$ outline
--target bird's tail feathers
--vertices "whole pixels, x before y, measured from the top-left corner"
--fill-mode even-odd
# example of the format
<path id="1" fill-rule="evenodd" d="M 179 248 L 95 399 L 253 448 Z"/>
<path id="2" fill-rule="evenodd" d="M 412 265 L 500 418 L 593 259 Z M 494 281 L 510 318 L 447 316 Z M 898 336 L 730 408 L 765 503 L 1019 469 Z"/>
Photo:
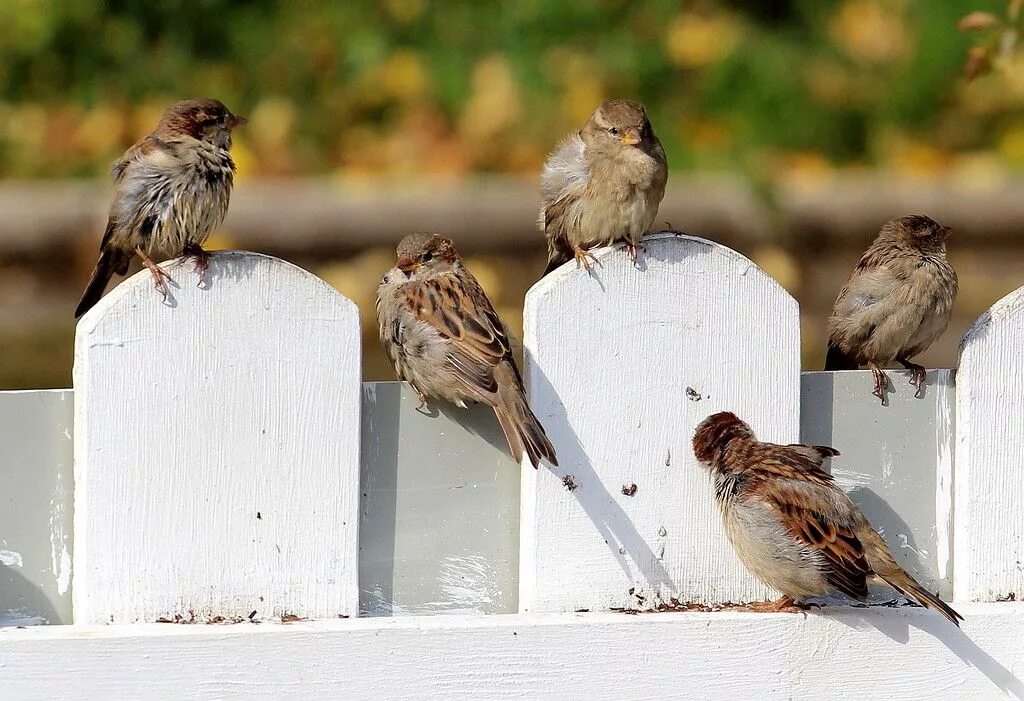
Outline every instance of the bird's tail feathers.
<path id="1" fill-rule="evenodd" d="M 79 318 L 92 308 L 101 298 L 113 274 L 124 270 L 123 257 L 113 252 L 109 249 L 103 249 L 92 274 L 74 314 L 75 318 Z"/>
<path id="2" fill-rule="evenodd" d="M 548 240 L 548 261 L 545 269 L 541 276 L 542 278 L 573 258 L 573 250 L 561 238 L 553 237 Z"/>
<path id="3" fill-rule="evenodd" d="M 922 605 L 939 613 L 945 617 L 955 625 L 959 627 L 962 616 L 946 603 L 924 588 L 906 572 L 901 569 L 896 573 L 888 576 L 878 575 L 898 592 Z"/>
<path id="4" fill-rule="evenodd" d="M 501 388 L 499 392 L 499 403 L 494 406 L 495 414 L 505 436 L 513 457 L 520 463 L 524 452 L 528 455 L 531 463 L 535 468 L 539 468 L 540 463 L 543 459 L 553 466 L 558 466 L 555 450 L 541 425 L 529 407 L 520 388 Z"/>
<path id="5" fill-rule="evenodd" d="M 825 371 L 848 370 L 856 370 L 859 366 L 854 357 L 844 352 L 836 345 L 830 343 L 828 347 L 824 369 Z"/>
<path id="6" fill-rule="evenodd" d="M 547 276 L 548 274 L 552 272 L 566 262 L 568 261 L 557 258 L 549 258 L 547 265 L 543 272 L 541 277 Z"/>

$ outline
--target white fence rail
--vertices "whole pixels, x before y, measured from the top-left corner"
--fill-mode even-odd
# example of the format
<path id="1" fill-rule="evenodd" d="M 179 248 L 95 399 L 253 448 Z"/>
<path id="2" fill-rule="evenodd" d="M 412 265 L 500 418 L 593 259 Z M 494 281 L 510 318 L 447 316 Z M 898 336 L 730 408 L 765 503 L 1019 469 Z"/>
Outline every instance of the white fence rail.
<path id="1" fill-rule="evenodd" d="M 551 686 L 552 695 L 667 695 L 729 686 L 677 668 L 680 659 L 717 668 L 776 649 L 750 669 L 779 681 L 765 696 L 826 693 L 824 677 L 802 681 L 797 667 L 815 664 L 772 643 L 779 635 L 898 658 L 934 696 L 1022 691 L 1024 604 L 1004 603 L 1024 596 L 1024 494 L 1018 446 L 1024 438 L 1023 290 L 997 304 L 964 339 L 959 373 L 934 370 L 920 399 L 895 371 L 890 405 L 877 404 L 868 372 L 799 373 L 799 307 L 781 287 L 747 259 L 713 242 L 663 233 L 649 238 L 636 269 L 619 250 L 603 250 L 593 276 L 568 266 L 538 283 L 525 304 L 525 374 L 532 404 L 559 452 L 559 468 L 521 469 L 512 461 L 489 411 L 437 406 L 418 413 L 414 395 L 395 382 L 360 386 L 359 330 L 355 306 L 315 277 L 279 260 L 248 253 L 216 254 L 203 288 L 189 265 L 174 262 L 172 296 L 164 304 L 145 273 L 125 281 L 80 322 L 76 344 L 75 391 L 0 393 L 0 439 L 9 449 L 0 476 L 0 624 L 75 623 L 72 627 L 0 632 L 0 683 L 43 695 L 37 664 L 62 653 L 82 669 L 138 644 L 149 655 L 175 654 L 182 665 L 228 665 L 258 641 L 274 659 L 266 674 L 305 664 L 293 644 L 323 668 L 327 649 L 347 658 L 373 638 L 366 655 L 396 654 L 408 696 L 433 690 L 544 695 L 522 677 L 510 682 L 492 657 L 505 651 L 514 676 L 585 646 L 587 663 L 608 671 L 631 655 L 665 656 L 675 687 L 643 665 L 622 668 L 623 682 L 595 686 L 577 664 L 564 660 L 560 670 L 580 677 L 579 687 Z M 898 559 L 921 581 L 955 602 L 967 619 L 963 633 L 923 610 L 827 608 L 806 618 L 728 612 L 615 618 L 608 609 L 649 610 L 670 599 L 707 604 L 750 601 L 774 595 L 741 568 L 724 539 L 706 475 L 694 463 L 689 440 L 698 421 L 722 408 L 738 412 L 763 439 L 831 444 L 844 454 L 832 464 L 838 481 L 884 533 Z M 323 694 L 329 683 L 371 684 L 379 665 L 348 663 L 294 686 L 257 673 L 250 691 Z M 255 629 L 249 621 L 436 614 L 471 614 L 402 624 L 351 620 Z M 446 645 L 478 655 L 479 674 L 459 665 L 438 670 L 432 683 L 412 685 Z M 187 633 L 146 626 L 158 620 L 245 621 L 239 626 Z M 914 695 L 884 673 L 865 692 Z M 97 671 L 85 692 L 98 696 L 114 683 Z M 192 684 L 183 691 L 202 696 L 218 693 L 216 687 Z M 239 690 L 232 672 L 212 677 Z M 941 682 L 947 666 L 962 681 Z"/>

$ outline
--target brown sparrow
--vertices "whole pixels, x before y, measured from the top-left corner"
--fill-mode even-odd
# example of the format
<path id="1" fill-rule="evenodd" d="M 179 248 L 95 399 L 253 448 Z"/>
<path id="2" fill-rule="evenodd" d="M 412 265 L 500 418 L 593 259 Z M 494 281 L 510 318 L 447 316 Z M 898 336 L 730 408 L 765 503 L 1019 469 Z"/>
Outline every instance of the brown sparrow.
<path id="1" fill-rule="evenodd" d="M 664 194 L 667 178 L 667 163 L 665 153 L 648 120 L 644 106 L 630 100 L 612 100 L 601 103 L 581 130 L 565 139 L 547 159 L 541 176 L 542 203 L 538 223 L 547 238 L 549 254 L 544 276 L 573 257 L 589 271 L 592 258 L 587 249 L 623 241 L 632 259 L 636 260 L 636 247 L 653 222 Z"/>
<path id="2" fill-rule="evenodd" d="M 913 373 L 911 381 L 920 395 L 924 385 L 925 369 L 909 360 L 926 349 L 947 329 L 958 290 L 958 277 L 947 260 L 945 241 L 951 230 L 922 215 L 900 217 L 886 223 L 873 243 L 864 254 L 839 294 L 828 322 L 829 342 L 825 370 L 855 369 L 866 364 L 874 373 L 874 394 L 885 402 L 886 377 L 880 366 L 897 361 Z"/>
<path id="3" fill-rule="evenodd" d="M 834 484 L 832 476 L 822 469 L 823 459 L 838 456 L 838 451 L 825 446 L 779 445 L 757 441 L 749 426 L 729 411 L 708 416 L 698 427 L 693 439 L 694 456 L 710 470 L 717 504 L 721 510 L 727 535 L 744 567 L 761 580 L 784 594 L 769 610 L 795 610 L 803 600 L 835 590 L 860 601 L 868 596 L 867 579 L 881 579 L 901 594 L 936 611 L 958 626 L 962 616 L 924 588 L 894 560 L 883 538 L 874 530 L 855 503 Z"/>
<path id="4" fill-rule="evenodd" d="M 527 403 L 523 382 L 514 360 L 506 329 L 477 281 L 464 265 L 451 240 L 433 234 L 411 234 L 398 243 L 396 264 L 382 279 L 377 293 L 376 306 L 381 341 L 400 378 L 409 382 L 419 394 L 422 406 L 428 397 L 443 399 L 463 407 L 466 401 L 481 402 L 492 407 L 514 458 L 520 463 L 525 450 L 536 469 L 542 458 L 557 466 L 555 450 Z"/>
<path id="5" fill-rule="evenodd" d="M 177 256 L 183 254 L 195 256 L 201 282 L 208 263 L 208 256 L 201 246 L 223 220 L 228 207 L 236 167 L 229 153 L 232 142 L 232 129 L 246 122 L 245 118 L 232 114 L 220 101 L 213 99 L 194 99 L 176 102 L 163 115 L 154 131 L 129 148 L 112 167 L 115 191 L 100 249 L 99 259 L 75 313 L 78 319 L 98 301 L 113 274 L 124 275 L 133 256 L 137 255 L 152 273 L 156 287 L 166 298 L 167 289 L 163 279 L 169 276 L 151 259 L 156 255 Z"/>

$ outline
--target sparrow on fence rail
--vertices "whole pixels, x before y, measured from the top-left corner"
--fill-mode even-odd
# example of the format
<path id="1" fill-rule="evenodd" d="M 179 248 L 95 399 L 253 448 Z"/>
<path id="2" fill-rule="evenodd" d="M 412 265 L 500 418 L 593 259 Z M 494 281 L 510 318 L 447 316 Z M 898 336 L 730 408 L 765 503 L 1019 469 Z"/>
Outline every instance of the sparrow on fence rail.
<path id="1" fill-rule="evenodd" d="M 537 224 L 547 239 L 549 254 L 544 276 L 573 258 L 589 271 L 592 259 L 588 249 L 624 241 L 631 259 L 636 260 L 636 248 L 653 223 L 664 194 L 667 178 L 667 163 L 665 153 L 648 120 L 644 106 L 630 100 L 611 100 L 600 104 L 582 129 L 566 138 L 547 159 L 541 177 L 542 205 Z"/>
<path id="2" fill-rule="evenodd" d="M 201 246 L 223 219 L 228 209 L 235 167 L 229 152 L 232 142 L 232 130 L 246 122 L 245 118 L 234 115 L 217 99 L 191 99 L 178 102 L 166 110 L 154 131 L 129 148 L 111 168 L 115 191 L 100 249 L 100 256 L 75 313 L 77 319 L 98 302 L 113 274 L 125 275 L 133 255 L 137 255 L 153 275 L 155 287 L 167 298 L 165 279 L 170 277 L 151 259 L 156 255 L 194 255 L 201 283 L 208 263 L 208 255 Z"/>
<path id="3" fill-rule="evenodd" d="M 521 463 L 524 450 L 535 468 L 544 460 L 557 466 L 554 448 L 527 403 L 522 379 L 513 357 L 507 331 L 478 282 L 464 265 L 451 240 L 433 234 L 411 234 L 398 243 L 396 264 L 382 279 L 377 292 L 376 307 L 381 341 L 400 379 L 408 381 L 419 394 L 423 406 L 428 397 L 442 399 L 464 407 L 466 401 L 481 402 L 492 407 L 514 458 Z"/>
<path id="4" fill-rule="evenodd" d="M 804 607 L 800 602 L 809 597 L 826 595 L 831 589 L 861 601 L 868 595 L 867 581 L 881 579 L 903 595 L 941 614 L 955 624 L 963 618 L 948 605 L 926 590 L 894 560 L 883 538 L 874 530 L 856 504 L 834 484 L 833 477 L 822 469 L 824 459 L 840 455 L 833 447 L 771 444 L 757 441 L 748 425 L 728 411 L 711 415 L 698 426 L 693 439 L 694 456 L 710 470 L 715 494 L 728 537 L 742 563 L 755 577 L 784 594 L 781 599 L 763 608 L 773 611 L 791 611 Z"/>
<path id="5" fill-rule="evenodd" d="M 896 361 L 912 372 L 912 382 L 919 396 L 924 387 L 925 369 L 910 359 L 927 349 L 947 328 L 958 289 L 958 277 L 946 258 L 946 240 L 952 230 L 921 214 L 891 220 L 883 226 L 878 236 L 862 257 L 839 294 L 828 322 L 829 341 L 825 370 L 855 369 L 866 364 L 874 373 L 874 395 L 885 401 L 886 377 L 880 366 Z"/>

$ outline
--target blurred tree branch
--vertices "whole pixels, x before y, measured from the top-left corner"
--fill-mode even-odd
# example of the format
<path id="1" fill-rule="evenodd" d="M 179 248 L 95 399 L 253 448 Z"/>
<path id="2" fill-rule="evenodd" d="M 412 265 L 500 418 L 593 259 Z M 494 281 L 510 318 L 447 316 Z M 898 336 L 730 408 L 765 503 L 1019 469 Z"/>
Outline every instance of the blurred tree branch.
<path id="1" fill-rule="evenodd" d="M 983 41 L 969 49 L 964 70 L 965 78 L 970 81 L 989 73 L 994 69 L 1005 70 L 1013 58 L 1019 43 L 1022 27 L 1024 0 L 1009 0 L 1005 15 L 1001 18 L 990 12 L 975 11 L 964 16 L 958 23 L 958 28 L 962 31 L 975 31 L 982 34 Z"/>

